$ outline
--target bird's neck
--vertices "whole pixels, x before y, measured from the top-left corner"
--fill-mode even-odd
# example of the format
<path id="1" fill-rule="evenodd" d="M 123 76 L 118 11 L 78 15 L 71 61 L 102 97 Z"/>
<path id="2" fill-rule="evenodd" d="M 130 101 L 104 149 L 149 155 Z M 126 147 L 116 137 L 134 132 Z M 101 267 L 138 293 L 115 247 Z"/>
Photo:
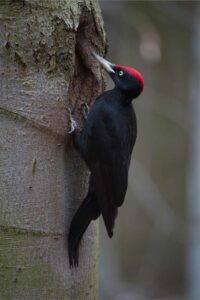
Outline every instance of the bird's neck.
<path id="1" fill-rule="evenodd" d="M 127 105 L 131 104 L 131 103 L 133 99 L 132 95 L 131 97 L 128 93 L 126 93 L 120 89 L 116 86 L 115 86 L 113 90 L 114 94 L 115 92 L 119 98 L 123 103 L 123 104 Z"/>

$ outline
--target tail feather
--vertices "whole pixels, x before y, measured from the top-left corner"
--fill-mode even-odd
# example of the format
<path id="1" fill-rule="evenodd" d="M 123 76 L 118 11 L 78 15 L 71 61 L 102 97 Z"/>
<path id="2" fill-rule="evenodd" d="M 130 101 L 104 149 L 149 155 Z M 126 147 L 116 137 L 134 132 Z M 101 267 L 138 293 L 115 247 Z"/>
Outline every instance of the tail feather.
<path id="1" fill-rule="evenodd" d="M 75 214 L 72 220 L 68 237 L 68 248 L 70 267 L 76 267 L 78 266 L 79 246 L 81 240 L 84 233 L 92 220 L 94 220 L 98 218 L 100 214 L 100 211 L 97 202 L 96 203 L 94 196 L 93 198 L 91 194 L 90 191 L 84 200 Z"/>

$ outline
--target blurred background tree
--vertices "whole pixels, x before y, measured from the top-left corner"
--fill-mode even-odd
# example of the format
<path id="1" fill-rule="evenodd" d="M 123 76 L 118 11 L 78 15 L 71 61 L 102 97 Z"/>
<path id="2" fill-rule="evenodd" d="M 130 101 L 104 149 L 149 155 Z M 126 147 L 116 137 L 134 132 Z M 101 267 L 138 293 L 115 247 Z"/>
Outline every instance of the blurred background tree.
<path id="1" fill-rule="evenodd" d="M 192 115 L 190 108 L 191 104 L 190 87 L 192 72 L 195 65 L 193 48 L 195 31 L 194 15 L 197 15 L 197 2 L 161 1 L 100 1 L 109 44 L 109 52 L 107 58 L 112 62 L 135 67 L 145 76 L 145 90 L 141 97 L 134 102 L 138 121 L 138 136 L 132 159 L 132 163 L 129 175 L 129 187 L 124 206 L 119 211 L 119 215 L 117 220 L 113 240 L 108 240 L 104 228 L 101 229 L 101 299 L 138 299 L 145 297 L 174 299 L 176 297 L 181 299 L 185 297 L 188 282 L 186 278 L 187 262 L 190 266 L 191 257 L 187 258 L 187 213 L 187 201 L 189 178 L 188 172 L 189 168 L 190 144 Z M 113 84 L 109 80 L 108 89 Z M 192 275 L 194 269 L 190 270 Z"/>

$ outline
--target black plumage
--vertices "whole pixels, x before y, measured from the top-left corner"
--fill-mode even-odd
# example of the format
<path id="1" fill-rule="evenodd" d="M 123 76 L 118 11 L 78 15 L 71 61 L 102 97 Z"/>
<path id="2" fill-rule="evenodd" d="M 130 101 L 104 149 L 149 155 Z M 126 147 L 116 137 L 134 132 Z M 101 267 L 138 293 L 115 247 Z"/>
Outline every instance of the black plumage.
<path id="1" fill-rule="evenodd" d="M 91 173 L 90 177 L 88 193 L 73 218 L 68 237 L 68 246 L 70 266 L 78 266 L 78 254 L 80 240 L 91 221 L 96 219 L 102 214 L 103 218 L 109 237 L 112 237 L 115 220 L 119 206 L 123 205 L 128 183 L 128 173 L 132 151 L 134 146 L 137 134 L 137 126 L 135 113 L 132 104 L 132 99 L 138 96 L 143 88 L 143 79 L 139 73 L 133 69 L 133 74 L 128 71 L 126 67 L 112 65 L 105 60 L 97 56 L 97 58 L 107 70 L 115 83 L 115 89 L 107 91 L 98 97 L 91 108 L 83 127 L 82 131 L 74 130 L 73 134 L 74 145 L 86 163 Z M 109 67 L 104 66 L 107 63 Z"/>

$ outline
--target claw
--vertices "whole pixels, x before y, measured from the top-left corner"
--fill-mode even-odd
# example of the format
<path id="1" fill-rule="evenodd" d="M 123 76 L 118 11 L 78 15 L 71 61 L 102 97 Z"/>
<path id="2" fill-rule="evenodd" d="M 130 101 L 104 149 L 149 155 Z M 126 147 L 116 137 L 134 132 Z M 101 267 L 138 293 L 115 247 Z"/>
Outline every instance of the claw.
<path id="1" fill-rule="evenodd" d="M 82 113 L 85 120 L 87 119 L 89 112 L 89 107 L 86 103 L 82 103 L 81 107 L 82 105 Z"/>
<path id="2" fill-rule="evenodd" d="M 73 133 L 77 127 L 77 124 L 75 120 L 72 115 L 71 111 L 68 107 L 68 114 L 70 121 L 71 128 L 70 131 L 68 131 L 69 134 Z"/>

